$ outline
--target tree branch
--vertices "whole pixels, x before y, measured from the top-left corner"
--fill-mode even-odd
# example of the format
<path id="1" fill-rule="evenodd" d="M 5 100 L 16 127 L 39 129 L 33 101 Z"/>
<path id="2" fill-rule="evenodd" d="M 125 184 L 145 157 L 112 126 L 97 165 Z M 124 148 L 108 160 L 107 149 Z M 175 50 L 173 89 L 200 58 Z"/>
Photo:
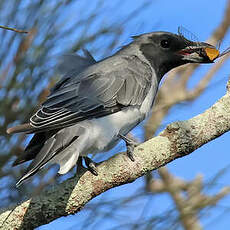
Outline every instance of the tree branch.
<path id="1" fill-rule="evenodd" d="M 19 33 L 28 33 L 28 31 L 21 30 L 9 27 L 5 26 L 1 26 L 0 24 L 0 28 L 3 29 L 8 30 Z"/>
<path id="2" fill-rule="evenodd" d="M 54 186 L 47 191 L 42 192 L 39 196 L 34 197 L 5 212 L 0 215 L 0 225 L 6 229 L 33 229 L 41 225 L 46 224 L 57 218 L 78 212 L 83 208 L 85 204 L 98 195 L 112 188 L 123 184 L 130 183 L 148 172 L 156 169 L 176 159 L 191 153 L 198 148 L 221 135 L 230 130 L 230 80 L 227 87 L 227 93 L 210 108 L 203 113 L 186 121 L 176 122 L 171 124 L 162 132 L 156 137 L 149 140 L 135 148 L 135 162 L 131 162 L 124 153 L 118 154 L 109 159 L 98 166 L 98 176 L 94 176 L 89 172 L 85 172 L 73 178 L 67 180 L 62 184 Z"/>
<path id="3" fill-rule="evenodd" d="M 177 208 L 179 212 L 181 222 L 184 228 L 184 229 L 195 230 L 201 230 L 201 227 L 197 218 L 196 213 L 193 209 L 190 201 L 190 204 L 186 203 L 184 198 L 180 192 L 176 189 L 172 183 L 174 177 L 167 171 L 166 167 L 163 167 L 160 171 L 159 169 L 159 174 L 166 187 L 167 190 L 170 194 L 174 201 Z"/>

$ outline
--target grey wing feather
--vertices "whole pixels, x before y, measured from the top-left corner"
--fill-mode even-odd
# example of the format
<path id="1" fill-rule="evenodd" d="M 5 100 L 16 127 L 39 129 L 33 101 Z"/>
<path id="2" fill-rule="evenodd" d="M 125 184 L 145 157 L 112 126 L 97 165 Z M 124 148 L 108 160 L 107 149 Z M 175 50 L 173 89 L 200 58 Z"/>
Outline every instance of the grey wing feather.
<path id="1" fill-rule="evenodd" d="M 72 125 L 77 122 L 87 119 L 97 118 L 103 116 L 116 112 L 127 106 L 141 106 L 142 103 L 150 89 L 152 80 L 152 73 L 150 67 L 135 56 L 130 58 L 109 59 L 88 68 L 78 76 L 74 78 L 69 78 L 69 80 L 54 90 L 44 103 L 41 108 L 30 120 L 32 125 L 39 130 L 52 129 L 56 129 L 66 127 Z"/>
<path id="2" fill-rule="evenodd" d="M 73 54 L 63 55 L 60 57 L 58 66 L 57 67 L 58 71 L 62 74 L 65 74 L 71 72 L 71 71 L 76 72 L 76 69 L 79 73 L 83 70 L 89 66 L 96 63 L 96 61 L 93 57 L 89 52 L 88 50 L 84 49 L 83 48 L 84 57 L 81 56 L 77 54 Z"/>
<path id="3" fill-rule="evenodd" d="M 77 54 L 73 54 L 63 55 L 59 58 L 59 63 L 57 67 L 58 72 L 64 75 L 61 81 L 60 81 L 56 84 L 54 88 L 51 89 L 51 93 L 52 92 L 56 90 L 60 87 L 65 85 L 65 81 L 66 83 L 72 76 L 76 76 L 80 73 L 82 72 L 88 67 L 96 63 L 96 61 L 87 49 L 83 49 L 84 57 L 81 56 Z"/>

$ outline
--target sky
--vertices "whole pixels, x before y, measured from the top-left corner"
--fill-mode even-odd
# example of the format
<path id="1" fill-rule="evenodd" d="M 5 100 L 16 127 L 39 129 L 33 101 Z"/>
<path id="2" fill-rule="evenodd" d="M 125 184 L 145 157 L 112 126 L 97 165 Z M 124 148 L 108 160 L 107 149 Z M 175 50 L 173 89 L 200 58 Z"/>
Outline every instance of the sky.
<path id="1" fill-rule="evenodd" d="M 128 42 L 131 35 L 154 31 L 156 30 L 161 31 L 177 32 L 178 26 L 182 26 L 193 32 L 201 41 L 205 41 L 221 20 L 226 6 L 226 0 L 211 1 L 209 0 L 195 0 L 191 1 L 175 0 L 154 0 L 144 12 L 139 14 L 131 23 L 127 22 L 125 34 L 119 45 L 112 52 L 116 52 L 121 45 Z M 230 137 L 229 133 L 224 135 L 200 148 L 190 155 L 174 161 L 167 165 L 170 172 L 179 177 L 189 180 L 193 179 L 196 175 L 200 174 L 204 175 L 204 180 L 207 181 L 213 177 L 218 171 L 229 165 L 229 148 L 228 141 Z M 226 84 L 230 73 L 229 62 L 219 71 L 211 82 L 207 90 L 194 102 L 187 105 L 176 106 L 170 112 L 169 116 L 163 121 L 163 128 L 168 124 L 174 121 L 188 119 L 203 112 L 225 94 Z M 165 208 L 170 206 L 170 201 L 167 196 L 163 196 L 157 200 L 151 200 L 151 197 L 144 197 L 134 202 L 140 208 L 136 209 L 129 209 L 130 217 L 127 221 L 138 218 L 145 218 L 142 213 L 146 207 L 150 210 L 159 213 L 163 212 Z M 36 228 L 40 230 L 51 229 L 59 230 L 58 229 L 66 230 L 81 229 L 79 227 L 87 215 L 87 206 L 79 214 L 58 219 L 47 225 Z M 131 184 L 122 186 L 111 190 L 93 200 L 89 203 L 95 203 L 101 200 L 119 199 L 119 197 L 126 197 L 128 190 L 129 195 L 136 192 L 143 186 L 144 182 L 142 177 Z M 229 220 L 226 216 L 221 217 L 218 207 L 215 211 L 208 211 L 208 218 L 202 219 L 202 223 L 205 229 L 212 230 L 225 230 Z M 110 12 L 101 12 L 108 15 L 107 19 L 110 20 L 109 14 L 113 14 L 113 18 L 122 17 L 126 15 L 140 4 L 140 0 L 128 0 L 126 1 L 120 1 L 122 4 L 118 11 L 114 10 Z M 210 67 L 203 64 L 195 73 L 188 86 L 193 87 Z M 224 185 L 229 185 L 229 175 L 228 173 L 221 178 L 220 183 L 211 192 L 216 192 Z M 95 226 L 100 229 L 107 229 L 114 224 L 106 219 L 102 225 Z M 228 197 L 220 202 L 218 206 L 227 208 L 230 203 L 230 198 Z M 229 32 L 222 44 L 223 49 L 228 47 L 230 43 L 230 34 Z M 143 130 L 139 127 L 134 130 L 133 134 L 141 139 Z M 106 1 L 107 6 L 113 8 L 112 4 L 116 5 L 118 1 Z M 115 150 L 121 151 L 125 147 L 121 143 Z M 99 40 L 101 48 L 103 50 L 103 42 Z M 91 3 L 93 0 L 84 0 Z M 101 58 L 99 54 L 96 58 Z M 152 204 L 148 207 L 145 205 Z M 94 225 L 91 229 L 95 229 Z M 80 1 L 76 1 L 80 4 Z"/>

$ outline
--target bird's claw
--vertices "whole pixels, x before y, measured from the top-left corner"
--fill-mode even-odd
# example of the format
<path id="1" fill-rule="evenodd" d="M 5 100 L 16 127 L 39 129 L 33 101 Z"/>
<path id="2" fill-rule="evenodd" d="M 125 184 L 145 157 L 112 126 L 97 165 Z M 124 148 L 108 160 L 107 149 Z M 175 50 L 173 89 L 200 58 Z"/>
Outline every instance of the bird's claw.
<path id="1" fill-rule="evenodd" d="M 98 176 L 98 173 L 95 162 L 91 159 L 88 157 L 84 157 L 85 163 L 88 169 L 93 175 Z"/>
<path id="2" fill-rule="evenodd" d="M 133 155 L 134 147 L 130 145 L 128 146 L 127 144 L 127 156 L 128 156 L 130 160 L 134 162 L 135 160 Z"/>
<path id="3" fill-rule="evenodd" d="M 96 167 L 95 162 L 88 157 L 83 157 L 81 156 L 78 158 L 77 167 L 78 165 L 77 170 L 77 175 L 79 175 L 83 170 L 87 170 L 88 169 L 93 175 L 97 176 L 98 174 L 97 168 Z M 87 168 L 84 167 L 82 162 L 83 160 L 84 158 L 85 163 L 87 167 Z"/>
<path id="4" fill-rule="evenodd" d="M 133 155 L 134 148 L 138 146 L 139 143 L 135 142 L 134 140 L 130 139 L 127 137 L 120 134 L 119 133 L 119 137 L 125 141 L 127 150 L 127 156 L 128 156 L 130 160 L 134 162 L 135 160 L 134 156 Z"/>

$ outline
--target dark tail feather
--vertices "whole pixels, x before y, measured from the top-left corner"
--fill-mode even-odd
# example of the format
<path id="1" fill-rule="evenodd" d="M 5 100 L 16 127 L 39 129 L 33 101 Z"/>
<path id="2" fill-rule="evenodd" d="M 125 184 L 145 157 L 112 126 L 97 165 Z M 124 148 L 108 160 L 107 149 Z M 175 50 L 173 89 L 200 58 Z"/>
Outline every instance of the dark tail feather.
<path id="1" fill-rule="evenodd" d="M 31 163 L 28 168 L 26 174 L 18 181 L 16 185 L 17 187 L 21 185 L 24 181 L 33 175 L 37 172 L 49 162 L 52 158 L 58 154 L 75 141 L 78 137 L 79 136 L 71 136 L 73 135 L 68 136 L 68 129 L 66 134 L 64 129 L 57 132 L 57 130 L 52 132 L 46 133 L 41 133 L 35 134 L 34 138 L 31 141 L 26 150 L 31 149 L 32 152 L 33 143 L 34 144 L 38 143 L 38 142 L 41 137 L 41 142 L 42 146 L 39 152 L 34 153 L 30 154 L 35 158 Z M 38 146 L 37 149 L 38 151 Z"/>
<path id="2" fill-rule="evenodd" d="M 18 187 L 27 179 L 36 173 L 44 164 L 42 166 L 41 164 L 44 160 L 44 159 L 50 151 L 55 141 L 55 138 L 51 137 L 46 141 L 41 150 L 38 155 L 37 153 L 34 161 L 32 161 L 27 170 L 26 174 L 17 182 L 16 187 Z M 46 160 L 45 164 L 47 162 Z"/>
<path id="3" fill-rule="evenodd" d="M 46 140 L 46 133 L 42 132 L 44 133 L 39 133 L 35 134 L 27 146 L 23 154 L 20 155 L 15 161 L 12 166 L 16 166 L 30 160 L 34 159 L 38 153 L 39 153 L 43 146 Z"/>

